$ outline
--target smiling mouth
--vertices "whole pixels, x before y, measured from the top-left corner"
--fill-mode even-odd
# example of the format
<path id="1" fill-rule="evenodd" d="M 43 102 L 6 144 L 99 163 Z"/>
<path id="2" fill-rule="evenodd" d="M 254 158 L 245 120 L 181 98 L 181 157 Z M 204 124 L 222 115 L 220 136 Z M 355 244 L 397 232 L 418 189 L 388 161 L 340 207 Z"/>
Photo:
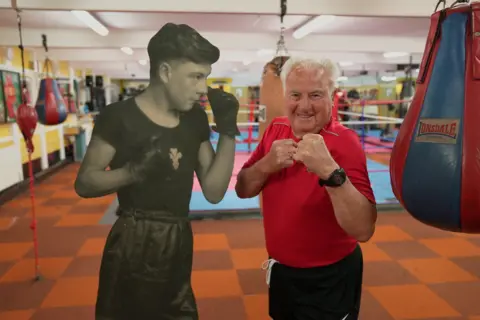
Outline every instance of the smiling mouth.
<path id="1" fill-rule="evenodd" d="M 313 117 L 313 115 L 297 114 L 296 116 L 301 119 L 309 119 Z"/>

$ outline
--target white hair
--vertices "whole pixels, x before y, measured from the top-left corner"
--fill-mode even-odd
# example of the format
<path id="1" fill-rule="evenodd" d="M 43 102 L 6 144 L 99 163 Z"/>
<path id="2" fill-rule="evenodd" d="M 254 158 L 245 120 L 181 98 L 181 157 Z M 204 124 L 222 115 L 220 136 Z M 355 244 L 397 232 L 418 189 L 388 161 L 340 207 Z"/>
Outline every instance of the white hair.
<path id="1" fill-rule="evenodd" d="M 326 58 L 322 59 L 317 59 L 297 57 L 290 57 L 286 62 L 282 68 L 281 75 L 280 75 L 284 90 L 285 90 L 286 86 L 286 80 L 289 74 L 294 70 L 298 68 L 303 68 L 307 70 L 320 70 L 325 71 L 329 77 L 329 90 L 330 96 L 333 92 L 336 84 L 336 80 L 339 75 L 339 69 L 337 66 L 337 64 L 330 59 Z"/>

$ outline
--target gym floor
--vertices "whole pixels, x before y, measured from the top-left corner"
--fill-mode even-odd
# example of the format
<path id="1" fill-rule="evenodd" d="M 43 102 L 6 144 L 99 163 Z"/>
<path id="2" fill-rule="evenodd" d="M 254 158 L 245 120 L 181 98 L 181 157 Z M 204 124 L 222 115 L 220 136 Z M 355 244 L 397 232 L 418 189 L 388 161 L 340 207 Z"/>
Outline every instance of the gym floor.
<path id="1" fill-rule="evenodd" d="M 97 199 L 81 199 L 74 192 L 73 183 L 79 164 L 72 164 L 37 185 L 36 190 L 41 273 L 43 277 L 39 282 L 33 282 L 34 270 L 32 235 L 30 228 L 30 201 L 28 192 L 0 207 L 0 320 L 92 320 L 96 294 L 100 259 L 106 236 L 113 221 L 112 211 L 115 206 L 114 196 Z M 370 242 L 362 245 L 365 263 L 364 284 L 361 319 L 372 320 L 407 319 L 459 319 L 480 320 L 480 236 L 459 234 L 442 231 L 421 224 L 404 212 L 385 212 L 380 214 L 375 235 Z M 264 245 L 262 221 L 258 219 L 236 219 L 238 220 L 194 221 L 195 245 L 193 284 L 198 301 L 201 320 L 267 320 L 267 289 L 261 265 L 267 256 Z M 388 173 L 370 173 L 377 198 L 388 200 L 391 190 L 387 182 Z M 389 153 L 369 153 L 369 168 L 388 165 Z M 203 200 L 192 199 L 192 210 L 209 210 L 201 205 Z M 240 206 L 248 203 L 236 203 L 230 195 L 223 206 Z M 249 205 L 258 208 L 258 201 L 252 200 Z M 239 161 L 244 161 L 246 155 L 238 155 Z M 384 177 L 376 182 L 375 175 Z"/>

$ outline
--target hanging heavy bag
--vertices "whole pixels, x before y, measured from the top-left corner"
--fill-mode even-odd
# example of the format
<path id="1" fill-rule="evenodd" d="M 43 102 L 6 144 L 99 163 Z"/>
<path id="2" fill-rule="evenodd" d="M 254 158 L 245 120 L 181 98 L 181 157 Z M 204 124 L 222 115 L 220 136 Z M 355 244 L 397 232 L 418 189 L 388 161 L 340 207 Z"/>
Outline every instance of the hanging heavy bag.
<path id="1" fill-rule="evenodd" d="M 284 115 L 284 95 L 282 82 L 280 78 L 281 70 L 284 64 L 288 59 L 288 57 L 280 56 L 276 57 L 265 65 L 262 77 L 262 81 L 260 87 L 260 105 L 265 106 L 266 112 L 266 121 L 259 124 L 259 138 L 261 138 L 266 128 L 275 117 L 282 116 Z"/>
<path id="2" fill-rule="evenodd" d="M 444 9 L 433 14 L 424 55 L 420 67 L 415 94 L 395 142 L 391 156 L 390 171 L 392 188 L 396 197 L 412 216 L 427 225 L 450 231 L 480 233 L 480 132 L 478 122 L 480 118 L 480 46 L 480 2 Z"/>
<path id="3" fill-rule="evenodd" d="M 47 125 L 57 125 L 62 123 L 66 120 L 67 116 L 67 110 L 57 82 L 55 79 L 48 77 L 41 80 L 39 90 L 38 98 L 35 106 L 38 116 L 38 120 L 40 124 Z"/>

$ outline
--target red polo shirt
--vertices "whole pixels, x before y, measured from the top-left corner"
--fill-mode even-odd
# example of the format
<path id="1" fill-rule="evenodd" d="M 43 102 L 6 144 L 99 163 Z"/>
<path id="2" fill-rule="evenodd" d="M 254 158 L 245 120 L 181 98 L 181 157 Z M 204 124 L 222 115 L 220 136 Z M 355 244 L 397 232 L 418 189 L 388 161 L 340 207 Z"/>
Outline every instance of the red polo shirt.
<path id="1" fill-rule="evenodd" d="M 263 188 L 262 192 L 264 225 L 267 250 L 270 256 L 281 263 L 293 267 L 304 268 L 328 265 L 340 260 L 352 252 L 356 246 L 357 241 L 346 233 L 337 223 L 331 201 L 326 189 L 318 184 L 318 177 L 313 173 L 308 172 L 303 164 L 297 163 L 291 167 L 282 170 L 270 176 Z M 333 121 L 322 130 L 321 134 L 333 158 L 346 172 L 350 181 L 370 202 L 375 203 L 374 197 L 368 175 L 366 163 L 366 157 L 356 133 L 337 122 Z M 298 140 L 293 135 L 288 119 L 284 117 L 278 117 L 268 126 L 260 143 L 242 168 L 248 168 L 267 154 L 275 140 L 288 139 Z"/>

